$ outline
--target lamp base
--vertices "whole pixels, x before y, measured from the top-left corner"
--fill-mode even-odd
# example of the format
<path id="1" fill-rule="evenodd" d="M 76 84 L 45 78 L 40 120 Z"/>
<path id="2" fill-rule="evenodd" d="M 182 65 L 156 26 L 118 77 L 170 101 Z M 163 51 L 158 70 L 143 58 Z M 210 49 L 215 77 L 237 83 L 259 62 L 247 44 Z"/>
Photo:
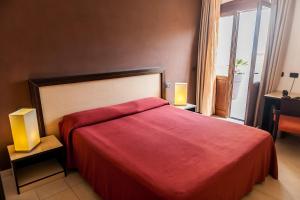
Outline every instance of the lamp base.
<path id="1" fill-rule="evenodd" d="M 38 145 L 39 147 L 39 145 L 41 142 L 40 140 L 38 143 L 33 146 L 29 149 L 16 149 L 15 147 L 15 152 L 22 153 L 28 153 L 35 149 Z"/>

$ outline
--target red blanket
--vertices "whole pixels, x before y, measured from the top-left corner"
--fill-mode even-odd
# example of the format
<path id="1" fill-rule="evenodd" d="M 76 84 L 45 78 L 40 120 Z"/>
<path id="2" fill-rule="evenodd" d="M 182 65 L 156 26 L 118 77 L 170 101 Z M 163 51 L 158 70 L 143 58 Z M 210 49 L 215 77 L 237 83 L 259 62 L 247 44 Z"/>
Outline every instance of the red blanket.
<path id="1" fill-rule="evenodd" d="M 76 167 L 103 199 L 133 200 L 162 199 L 179 200 L 183 199 L 200 200 L 226 199 L 231 200 L 239 199 L 249 192 L 254 184 L 263 181 L 268 174 L 277 179 L 277 164 L 275 148 L 272 139 L 268 133 L 261 130 L 203 116 L 199 114 L 175 108 L 163 100 L 155 98 L 149 98 L 115 106 L 93 110 L 66 116 L 61 124 L 61 132 L 68 150 L 69 163 Z"/>

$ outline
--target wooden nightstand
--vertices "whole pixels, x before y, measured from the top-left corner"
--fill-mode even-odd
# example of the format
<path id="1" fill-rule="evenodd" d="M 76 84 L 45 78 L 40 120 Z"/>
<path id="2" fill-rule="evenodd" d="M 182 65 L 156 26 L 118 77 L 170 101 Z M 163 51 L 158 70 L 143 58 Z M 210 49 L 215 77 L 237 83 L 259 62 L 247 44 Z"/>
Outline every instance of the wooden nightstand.
<path id="1" fill-rule="evenodd" d="M 187 110 L 194 112 L 196 112 L 196 105 L 190 104 L 188 104 L 184 106 L 174 106 L 177 108 Z"/>
<path id="2" fill-rule="evenodd" d="M 64 148 L 60 141 L 53 135 L 52 135 L 41 138 L 41 143 L 30 152 L 16 152 L 13 145 L 7 146 L 13 173 L 15 179 L 18 195 L 21 192 L 31 189 L 35 187 L 53 180 L 55 180 L 61 177 L 66 176 L 66 169 L 64 166 Z"/>

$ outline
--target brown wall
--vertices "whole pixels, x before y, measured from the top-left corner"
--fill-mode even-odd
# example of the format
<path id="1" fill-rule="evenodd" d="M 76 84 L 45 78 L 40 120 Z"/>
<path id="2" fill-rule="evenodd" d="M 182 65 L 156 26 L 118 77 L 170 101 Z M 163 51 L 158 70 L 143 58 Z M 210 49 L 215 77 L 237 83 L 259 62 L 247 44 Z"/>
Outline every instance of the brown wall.
<path id="1" fill-rule="evenodd" d="M 11 144 L 12 140 L 9 125 L 8 114 L 21 107 L 31 106 L 27 83 L 28 78 L 37 78 L 55 76 L 107 72 L 131 68 L 135 66 L 163 66 L 166 71 L 166 79 L 172 82 L 190 82 L 189 99 L 193 102 L 195 97 L 194 92 L 195 72 L 197 48 L 197 31 L 201 0 L 41 0 L 0 0 L 0 88 L 1 92 L 0 103 L 0 165 L 1 169 L 9 167 L 6 149 L 6 145 Z M 167 98 L 173 101 L 173 88 L 167 90 Z"/>

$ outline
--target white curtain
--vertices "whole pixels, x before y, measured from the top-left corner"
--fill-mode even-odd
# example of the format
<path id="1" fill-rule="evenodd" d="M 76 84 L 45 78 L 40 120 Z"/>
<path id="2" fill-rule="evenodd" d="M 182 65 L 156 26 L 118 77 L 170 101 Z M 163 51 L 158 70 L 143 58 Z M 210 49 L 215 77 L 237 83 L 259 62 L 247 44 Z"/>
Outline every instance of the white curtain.
<path id="1" fill-rule="evenodd" d="M 294 4 L 294 0 L 272 0 L 271 15 L 271 20 L 269 33 L 267 47 L 265 57 L 264 68 L 262 74 L 262 79 L 260 85 L 257 102 L 255 114 L 254 126 L 261 126 L 262 115 L 264 100 L 264 95 L 276 90 L 279 82 L 281 71 L 282 73 L 283 62 L 285 54 L 286 49 L 286 45 L 288 41 L 289 29 L 290 22 Z"/>

